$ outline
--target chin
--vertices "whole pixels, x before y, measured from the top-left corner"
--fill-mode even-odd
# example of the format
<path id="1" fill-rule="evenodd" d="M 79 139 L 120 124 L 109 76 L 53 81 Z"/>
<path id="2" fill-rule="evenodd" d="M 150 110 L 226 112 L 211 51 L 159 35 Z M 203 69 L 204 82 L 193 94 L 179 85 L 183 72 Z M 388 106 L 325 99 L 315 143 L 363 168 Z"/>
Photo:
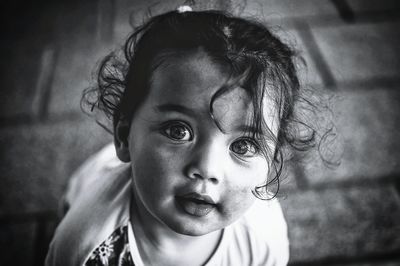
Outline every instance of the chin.
<path id="1" fill-rule="evenodd" d="M 218 230 L 218 228 L 215 229 L 211 228 L 211 227 L 208 223 L 199 221 L 188 221 L 182 220 L 184 221 L 176 221 L 166 225 L 170 228 L 170 229 L 179 234 L 190 236 L 200 236 L 205 235 L 216 230 Z"/>

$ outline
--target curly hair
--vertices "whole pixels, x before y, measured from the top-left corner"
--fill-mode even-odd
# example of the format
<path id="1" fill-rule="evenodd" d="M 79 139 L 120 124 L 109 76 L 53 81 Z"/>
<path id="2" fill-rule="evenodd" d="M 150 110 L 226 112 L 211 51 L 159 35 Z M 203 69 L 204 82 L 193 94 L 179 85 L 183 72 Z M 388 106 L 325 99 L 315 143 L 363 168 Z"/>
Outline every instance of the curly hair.
<path id="1" fill-rule="evenodd" d="M 271 167 L 268 180 L 261 186 L 256 187 L 253 192 L 260 199 L 270 198 L 271 192 L 266 188 L 273 183 L 277 185 L 273 198 L 279 190 L 279 179 L 282 173 L 283 163 L 289 159 L 290 150 L 306 151 L 314 147 L 321 149 L 321 142 L 329 135 L 330 129 L 326 129 L 324 134 L 318 134 L 316 128 L 308 123 L 304 110 L 316 114 L 316 104 L 306 97 L 307 91 L 300 86 L 295 61 L 298 56 L 296 52 L 274 35 L 270 31 L 263 23 L 238 17 L 219 11 L 185 12 L 172 11 L 151 18 L 132 33 L 127 40 L 123 48 L 123 55 L 112 53 L 105 57 L 99 67 L 96 86 L 86 89 L 81 100 L 83 104 L 90 107 L 91 112 L 95 108 L 102 110 L 115 126 L 121 120 L 131 121 L 134 113 L 144 101 L 149 92 L 152 73 L 171 56 L 202 49 L 213 62 L 228 69 L 229 79 L 212 97 L 209 108 L 211 117 L 213 113 L 213 102 L 221 95 L 239 86 L 248 92 L 254 108 L 251 122 L 255 132 L 248 132 L 262 141 L 261 149 Z M 280 123 L 278 134 L 274 135 L 265 123 L 263 116 L 263 100 L 266 96 L 271 98 L 276 106 Z M 276 147 L 273 151 L 270 147 L 271 138 Z M 218 121 L 214 120 L 219 128 Z"/>

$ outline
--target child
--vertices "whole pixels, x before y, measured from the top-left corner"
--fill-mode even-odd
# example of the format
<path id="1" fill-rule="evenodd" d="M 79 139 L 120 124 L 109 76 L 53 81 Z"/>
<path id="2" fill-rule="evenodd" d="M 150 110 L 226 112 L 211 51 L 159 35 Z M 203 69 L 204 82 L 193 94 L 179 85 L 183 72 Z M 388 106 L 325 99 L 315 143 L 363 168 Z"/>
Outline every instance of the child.
<path id="1" fill-rule="evenodd" d="M 88 161 L 72 179 L 67 199 L 71 206 L 56 232 L 46 260 L 48 265 L 287 265 L 289 255 L 286 225 L 278 202 L 273 199 L 275 193 L 270 187 L 277 183 L 281 172 L 285 147 L 305 147 L 312 144 L 315 132 L 308 132 L 307 136 L 296 137 L 293 114 L 296 101 L 302 96 L 293 61 L 294 53 L 262 24 L 214 11 L 193 12 L 186 6 L 178 10 L 154 17 L 134 32 L 125 44 L 125 63 L 112 56 L 107 57 L 100 68 L 97 88 L 86 92 L 86 100 L 90 103 L 93 92 L 97 97 L 93 104 L 113 119 L 116 156 L 124 163 L 118 162 L 110 145 Z"/>

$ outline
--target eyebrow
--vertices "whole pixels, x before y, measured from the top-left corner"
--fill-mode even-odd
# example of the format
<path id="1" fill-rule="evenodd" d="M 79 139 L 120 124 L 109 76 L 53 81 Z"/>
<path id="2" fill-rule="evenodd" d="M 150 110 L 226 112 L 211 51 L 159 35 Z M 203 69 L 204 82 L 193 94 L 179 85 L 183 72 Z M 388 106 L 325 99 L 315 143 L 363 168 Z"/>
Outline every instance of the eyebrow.
<path id="1" fill-rule="evenodd" d="M 251 133 L 260 134 L 261 136 L 262 132 L 255 127 L 251 125 L 242 125 L 238 127 L 238 130 L 242 132 L 246 132 Z"/>
<path id="2" fill-rule="evenodd" d="M 196 116 L 196 112 L 192 109 L 186 106 L 178 104 L 172 104 L 168 103 L 166 104 L 162 104 L 155 106 L 156 111 L 161 112 L 176 112 L 185 114 L 192 117 Z M 240 125 L 236 130 L 243 132 L 246 132 L 258 134 L 262 135 L 262 132 L 252 125 Z"/>
<path id="3" fill-rule="evenodd" d="M 161 112 L 177 112 L 185 114 L 189 116 L 195 116 L 196 112 L 192 109 L 188 107 L 182 105 L 176 104 L 160 104 L 162 105 L 158 105 L 155 107 L 156 111 Z"/>

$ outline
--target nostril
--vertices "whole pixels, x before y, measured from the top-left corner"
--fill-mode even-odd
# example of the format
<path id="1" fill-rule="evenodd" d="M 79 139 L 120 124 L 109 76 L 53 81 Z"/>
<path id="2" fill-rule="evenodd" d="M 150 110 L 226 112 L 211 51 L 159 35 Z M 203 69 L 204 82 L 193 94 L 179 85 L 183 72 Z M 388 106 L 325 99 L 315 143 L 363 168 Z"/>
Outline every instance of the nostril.
<path id="1" fill-rule="evenodd" d="M 213 183 L 216 184 L 218 183 L 218 179 L 213 177 L 208 179 Z"/>
<path id="2" fill-rule="evenodd" d="M 196 167 L 192 165 L 188 165 L 188 167 L 184 169 L 184 172 L 185 176 L 193 180 L 197 180 L 195 179 L 202 180 L 206 180 L 211 182 L 212 183 L 217 184 L 219 181 L 218 175 L 213 173 L 212 171 L 206 172 L 208 171 L 201 171 L 200 168 Z"/>
<path id="3" fill-rule="evenodd" d="M 202 175 L 201 175 L 197 173 L 193 173 L 193 177 L 196 178 L 202 179 L 203 178 Z"/>
<path id="4" fill-rule="evenodd" d="M 198 173 L 194 173 L 190 176 L 194 179 L 201 179 L 208 180 L 215 184 L 218 183 L 218 179 L 214 177 L 212 177 L 208 178 Z"/>

